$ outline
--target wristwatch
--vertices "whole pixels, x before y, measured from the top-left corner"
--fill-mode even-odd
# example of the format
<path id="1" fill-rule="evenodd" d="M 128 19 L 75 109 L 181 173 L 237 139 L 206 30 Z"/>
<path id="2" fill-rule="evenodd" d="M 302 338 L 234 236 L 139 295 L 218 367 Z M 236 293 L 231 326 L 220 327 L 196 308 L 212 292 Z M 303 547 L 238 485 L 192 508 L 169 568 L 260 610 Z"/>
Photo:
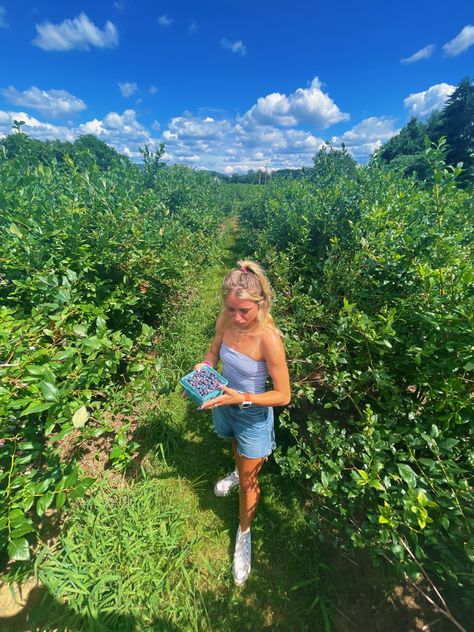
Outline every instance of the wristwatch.
<path id="1" fill-rule="evenodd" d="M 249 393 L 243 393 L 243 401 L 239 406 L 241 410 L 247 409 L 248 408 L 252 406 L 253 404 Z"/>

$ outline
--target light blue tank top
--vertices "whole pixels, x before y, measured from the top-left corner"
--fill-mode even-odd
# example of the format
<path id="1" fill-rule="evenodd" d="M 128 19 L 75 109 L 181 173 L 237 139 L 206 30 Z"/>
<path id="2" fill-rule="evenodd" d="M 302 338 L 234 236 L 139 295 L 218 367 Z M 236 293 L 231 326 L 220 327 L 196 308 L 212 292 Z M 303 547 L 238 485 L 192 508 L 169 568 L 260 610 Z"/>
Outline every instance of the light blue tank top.
<path id="1" fill-rule="evenodd" d="M 230 387 L 242 392 L 255 393 L 259 393 L 264 392 L 266 380 L 269 374 L 267 366 L 265 361 L 258 361 L 235 350 L 222 343 L 220 349 L 220 358 L 223 364 L 222 374 L 228 381 Z"/>

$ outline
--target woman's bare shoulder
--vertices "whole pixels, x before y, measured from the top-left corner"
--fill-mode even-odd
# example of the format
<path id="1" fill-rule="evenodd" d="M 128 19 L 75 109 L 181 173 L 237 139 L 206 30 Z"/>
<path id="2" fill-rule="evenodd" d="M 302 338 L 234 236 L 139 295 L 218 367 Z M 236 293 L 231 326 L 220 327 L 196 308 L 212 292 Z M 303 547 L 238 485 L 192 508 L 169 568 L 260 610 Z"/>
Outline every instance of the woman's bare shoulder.
<path id="1" fill-rule="evenodd" d="M 277 345 L 282 345 L 282 334 L 276 327 L 267 326 L 263 328 L 261 336 L 261 340 L 265 348 L 266 347 Z"/>

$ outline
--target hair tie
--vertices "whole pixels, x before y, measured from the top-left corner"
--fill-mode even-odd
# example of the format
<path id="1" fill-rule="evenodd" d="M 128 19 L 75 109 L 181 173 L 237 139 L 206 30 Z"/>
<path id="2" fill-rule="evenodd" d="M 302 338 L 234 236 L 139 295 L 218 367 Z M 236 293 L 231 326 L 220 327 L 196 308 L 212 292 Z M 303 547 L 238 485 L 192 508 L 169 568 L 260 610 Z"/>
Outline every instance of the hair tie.
<path id="1" fill-rule="evenodd" d="M 247 268 L 241 267 L 239 269 L 240 272 L 247 273 L 250 271 L 246 269 Z"/>

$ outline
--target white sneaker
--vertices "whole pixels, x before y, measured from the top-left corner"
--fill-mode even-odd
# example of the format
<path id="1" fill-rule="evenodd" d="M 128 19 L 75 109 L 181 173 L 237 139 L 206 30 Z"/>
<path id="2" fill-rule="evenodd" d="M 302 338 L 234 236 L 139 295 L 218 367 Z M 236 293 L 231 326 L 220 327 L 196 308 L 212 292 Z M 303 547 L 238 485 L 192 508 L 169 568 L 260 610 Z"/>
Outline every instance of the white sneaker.
<path id="1" fill-rule="evenodd" d="M 249 576 L 251 569 L 251 534 L 250 530 L 246 533 L 242 535 L 241 530 L 239 525 L 237 533 L 234 556 L 233 563 L 233 573 L 235 584 L 239 586 L 243 585 Z"/>
<path id="2" fill-rule="evenodd" d="M 215 495 L 221 497 L 227 496 L 231 491 L 235 487 L 239 485 L 239 478 L 238 474 L 236 470 L 235 470 L 229 474 L 215 484 L 214 491 Z"/>

